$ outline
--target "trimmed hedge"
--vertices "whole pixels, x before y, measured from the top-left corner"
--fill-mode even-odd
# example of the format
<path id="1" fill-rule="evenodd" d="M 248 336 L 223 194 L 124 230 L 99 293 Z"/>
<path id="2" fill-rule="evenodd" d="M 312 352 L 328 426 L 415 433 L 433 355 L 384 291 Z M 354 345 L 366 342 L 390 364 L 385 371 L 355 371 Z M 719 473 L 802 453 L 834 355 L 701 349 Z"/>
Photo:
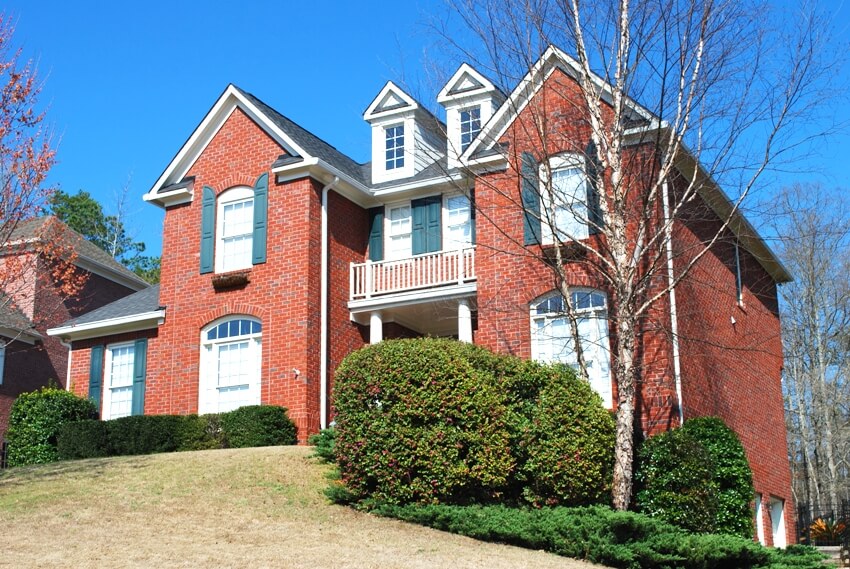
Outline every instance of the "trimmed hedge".
<path id="1" fill-rule="evenodd" d="M 230 412 L 219 415 L 221 428 L 228 447 L 237 448 L 284 445 L 292 445 L 297 443 L 295 424 L 289 419 L 286 408 L 269 405 L 244 406 Z"/>
<path id="2" fill-rule="evenodd" d="M 228 413 L 203 415 L 145 415 L 125 417 L 106 421 L 80 421 L 63 425 L 58 434 L 59 458 L 64 459 L 74 459 L 210 449 L 296 444 L 295 424 L 288 418 L 286 409 L 278 406 L 249 406 Z"/>
<path id="3" fill-rule="evenodd" d="M 749 539 L 726 535 L 689 534 L 671 525 L 644 515 L 631 512 L 619 512 L 600 506 L 569 508 L 564 507 L 529 509 L 492 506 L 411 505 L 398 506 L 384 504 L 374 509 L 374 513 L 486 541 L 510 544 L 624 569 L 697 569 L 722 568 L 821 569 L 824 557 L 813 548 L 802 546 L 791 546 L 785 550 L 767 549 Z"/>
<path id="4" fill-rule="evenodd" d="M 638 466 L 635 476 L 637 488 L 635 504 L 637 510 L 666 521 L 692 532 L 721 533 L 747 538 L 753 535 L 751 504 L 754 494 L 751 471 L 742 446 L 735 433 L 718 418 L 695 418 L 685 422 L 681 428 L 654 436 L 643 443 L 638 453 Z"/>
<path id="5" fill-rule="evenodd" d="M 57 435 L 62 426 L 69 423 L 93 418 L 97 416 L 97 410 L 93 403 L 64 390 L 45 387 L 40 390 L 19 395 L 12 406 L 6 436 L 8 443 L 8 466 L 19 466 L 28 464 L 53 462 L 60 459 L 57 448 Z"/>
<path id="6" fill-rule="evenodd" d="M 372 501 L 394 503 L 468 503 L 506 500 L 545 504 L 587 504 L 607 500 L 613 462 L 614 422 L 590 387 L 565 366 L 546 366 L 491 352 L 481 347 L 450 340 L 424 338 L 409 340 L 390 340 L 358 350 L 345 358 L 335 375 L 336 427 L 334 453 L 346 492 L 335 486 L 331 495 L 358 502 Z"/>

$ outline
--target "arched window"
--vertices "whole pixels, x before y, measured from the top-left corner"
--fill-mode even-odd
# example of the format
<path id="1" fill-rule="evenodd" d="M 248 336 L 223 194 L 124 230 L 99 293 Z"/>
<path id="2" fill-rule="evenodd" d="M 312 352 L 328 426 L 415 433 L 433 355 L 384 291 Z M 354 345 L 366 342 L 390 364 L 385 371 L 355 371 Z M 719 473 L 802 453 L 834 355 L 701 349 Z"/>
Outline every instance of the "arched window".
<path id="1" fill-rule="evenodd" d="M 201 357 L 198 412 L 203 414 L 229 411 L 245 405 L 260 404 L 260 384 L 262 323 L 255 318 L 244 316 L 231 316 L 217 321 L 204 328 L 201 335 Z"/>
<path id="2" fill-rule="evenodd" d="M 578 331 L 581 338 L 581 345 L 591 386 L 599 393 L 608 409 L 612 407 L 612 390 L 610 364 L 610 350 L 606 295 L 600 291 L 589 289 L 570 289 L 571 301 L 578 318 Z M 569 321 L 567 317 L 563 298 L 559 292 L 554 292 L 532 303 L 531 308 L 532 359 L 547 363 L 560 362 L 574 367 L 578 365 Z"/>
<path id="3" fill-rule="evenodd" d="M 249 187 L 235 187 L 224 192 L 217 198 L 217 219 L 216 272 L 225 272 L 252 267 L 252 256 L 254 221 L 254 190 Z"/>

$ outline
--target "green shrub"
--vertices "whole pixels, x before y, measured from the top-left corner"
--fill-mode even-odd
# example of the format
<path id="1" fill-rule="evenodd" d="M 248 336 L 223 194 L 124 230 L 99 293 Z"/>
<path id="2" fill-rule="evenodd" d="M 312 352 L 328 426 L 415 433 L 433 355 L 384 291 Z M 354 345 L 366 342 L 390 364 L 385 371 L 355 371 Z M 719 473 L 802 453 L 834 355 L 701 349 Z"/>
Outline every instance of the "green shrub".
<path id="1" fill-rule="evenodd" d="M 108 431 L 106 422 L 95 420 L 85 420 L 76 422 L 66 423 L 61 426 L 57 434 L 57 444 L 59 460 L 83 459 L 109 456 L 109 448 Z"/>
<path id="2" fill-rule="evenodd" d="M 455 341 L 439 339 L 386 340 L 349 354 L 335 374 L 336 441 L 334 450 L 344 484 L 354 500 L 376 499 L 395 503 L 480 500 L 499 495 L 507 486 L 515 465 L 510 449 L 509 414 L 504 394 L 491 373 L 473 362 L 492 362 L 494 356 L 482 348 Z"/>
<path id="3" fill-rule="evenodd" d="M 749 537 L 753 536 L 750 506 L 753 496 L 752 475 L 742 447 L 736 435 L 717 418 L 700 418 L 686 421 L 682 428 L 657 435 L 645 441 L 638 453 L 638 466 L 635 478 L 637 485 L 635 504 L 638 510 L 693 532 L 720 533 Z"/>
<path id="4" fill-rule="evenodd" d="M 334 449 L 336 436 L 336 430 L 332 426 L 321 431 L 317 434 L 313 435 L 308 439 L 308 443 L 314 446 L 314 455 L 326 462 L 335 463 Z"/>
<path id="5" fill-rule="evenodd" d="M 685 422 L 682 428 L 703 446 L 714 466 L 715 474 L 714 478 L 719 490 L 715 519 L 714 532 L 749 537 L 753 536 L 753 515 L 751 505 L 754 495 L 752 473 L 743 446 L 735 433 L 720 419 L 716 417 L 693 418 Z"/>
<path id="6" fill-rule="evenodd" d="M 289 419 L 286 408 L 271 405 L 244 406 L 230 412 L 220 415 L 220 424 L 227 446 L 234 448 L 286 445 L 291 445 L 297 442 L 295 424 Z"/>
<path id="7" fill-rule="evenodd" d="M 533 509 L 511 508 L 505 506 L 393 505 L 385 504 L 375 509 L 375 513 L 483 540 L 510 544 L 553 553 L 614 567 L 630 569 L 664 569 L 779 568 L 820 569 L 823 556 L 809 548 L 789 548 L 788 552 L 769 550 L 748 539 L 726 535 L 689 534 L 662 521 L 632 512 L 618 512 L 602 506 L 575 508 L 562 507 Z"/>
<path id="8" fill-rule="evenodd" d="M 109 444 L 109 455 L 114 456 L 147 454 L 177 451 L 181 446 L 184 421 L 184 417 L 175 415 L 137 415 L 106 421 Z"/>
<path id="9" fill-rule="evenodd" d="M 98 411 L 92 402 L 61 389 L 51 388 L 44 388 L 38 391 L 19 395 L 12 406 L 6 437 L 8 441 L 8 465 L 15 466 L 56 461 L 60 458 L 57 448 L 57 434 L 61 426 L 66 423 L 95 418 Z"/>
<path id="10" fill-rule="evenodd" d="M 588 382 L 578 378 L 572 369 L 562 365 L 545 366 L 532 362 L 523 362 L 518 374 L 512 378 L 511 384 L 514 389 L 522 382 L 530 399 L 512 408 L 518 413 L 528 412 L 527 416 L 520 419 L 519 442 L 511 446 L 523 453 L 516 456 L 519 466 L 517 478 L 522 484 L 522 495 L 530 503 L 536 505 L 586 505 L 606 502 L 609 498 L 614 457 L 615 423 L 610 414 L 603 408 L 601 398 L 593 391 Z M 535 393 L 534 386 L 540 389 Z"/>
<path id="11" fill-rule="evenodd" d="M 183 423 L 181 428 L 179 448 L 180 451 L 193 451 L 225 448 L 226 444 L 221 424 L 221 415 L 217 414 L 193 415 L 183 415 Z"/>

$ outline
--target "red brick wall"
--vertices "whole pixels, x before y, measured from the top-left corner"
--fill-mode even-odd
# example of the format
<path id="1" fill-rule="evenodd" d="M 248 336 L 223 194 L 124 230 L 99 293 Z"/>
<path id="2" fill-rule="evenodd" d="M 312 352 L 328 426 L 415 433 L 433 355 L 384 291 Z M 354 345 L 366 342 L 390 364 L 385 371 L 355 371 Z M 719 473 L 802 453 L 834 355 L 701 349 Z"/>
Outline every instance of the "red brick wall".
<path id="1" fill-rule="evenodd" d="M 743 305 L 738 304 L 735 268 L 734 239 L 728 237 L 703 258 L 677 290 L 677 305 L 679 313 L 684 416 L 721 416 L 741 438 L 754 474 L 755 491 L 763 494 L 765 500 L 773 495 L 786 501 L 786 527 L 789 543 L 793 541 L 795 508 L 792 499 L 781 384 L 782 351 L 776 286 L 755 258 L 743 248 L 739 248 L 743 289 Z M 703 207 L 695 207 L 688 211 L 676 229 L 676 246 L 679 251 L 697 248 L 718 232 L 719 221 Z M 770 524 L 766 521 L 766 535 L 770 540 Z"/>
<path id="2" fill-rule="evenodd" d="M 262 320 L 261 401 L 286 406 L 298 429 L 300 443 L 319 428 L 320 379 L 319 374 L 320 331 L 321 183 L 308 178 L 278 184 L 269 171 L 271 163 L 284 151 L 241 111 L 235 110 L 186 175 L 195 177 L 193 188 L 196 198 L 192 203 L 168 208 L 164 225 L 162 275 L 160 302 L 167 307 L 166 321 L 149 344 L 145 410 L 146 414 L 182 414 L 198 412 L 200 329 L 218 318 L 234 314 L 247 314 Z M 213 274 L 199 274 L 201 205 L 200 194 L 202 186 L 211 186 L 217 194 L 237 185 L 252 186 L 262 173 L 269 173 L 267 262 L 251 267 L 247 286 L 218 291 L 212 287 Z M 347 306 L 350 261 L 362 261 L 368 237 L 367 212 L 334 192 L 330 191 L 330 245 L 332 252 L 329 283 L 330 349 L 329 371 L 333 370 L 345 354 L 363 344 L 364 331 L 350 321 Z M 75 392 L 86 393 L 88 382 L 88 347 L 81 343 L 79 358 L 76 353 L 73 368 Z"/>

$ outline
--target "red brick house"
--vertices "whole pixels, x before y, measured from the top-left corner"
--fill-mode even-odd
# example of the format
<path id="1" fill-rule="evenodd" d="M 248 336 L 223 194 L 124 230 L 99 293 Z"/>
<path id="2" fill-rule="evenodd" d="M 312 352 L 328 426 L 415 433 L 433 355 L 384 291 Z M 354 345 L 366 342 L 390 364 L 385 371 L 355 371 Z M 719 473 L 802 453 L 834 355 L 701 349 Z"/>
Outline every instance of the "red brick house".
<path id="1" fill-rule="evenodd" d="M 446 112 L 445 125 L 390 81 L 363 113 L 372 130 L 372 161 L 361 165 L 243 90 L 230 84 L 143 199 L 165 209 L 161 284 L 157 294 L 150 288 L 48 332 L 72 344 L 71 389 L 100 402 L 104 419 L 129 414 L 207 413 L 258 403 L 284 404 L 297 424 L 300 442 L 332 420 L 333 371 L 345 355 L 371 341 L 421 335 L 450 336 L 528 358 L 572 363 L 560 296 L 554 292 L 550 270 L 523 250 L 547 247 L 545 230 L 529 243 L 528 211 L 546 204 L 522 203 L 523 168 L 536 172 L 542 158 L 563 179 L 582 182 L 583 169 L 570 150 L 589 139 L 575 108 L 563 101 L 573 82 L 570 58 L 553 47 L 513 93 L 506 95 L 470 66 L 462 65 L 436 98 Z M 731 237 L 699 262 L 694 275 L 661 301 L 641 346 L 638 423 L 644 436 L 675 427 L 684 416 L 720 415 L 739 433 L 754 469 L 760 532 L 766 543 L 784 544 L 794 533 L 780 379 L 782 361 L 776 286 L 791 277 L 743 217 L 735 214 Z M 571 267 L 573 299 L 583 314 L 581 327 L 591 382 L 609 408 L 616 399 L 611 367 L 606 290 L 578 263 Z M 716 228 L 731 205 L 719 189 L 711 185 L 673 231 L 682 251 Z M 545 157 L 523 131 L 528 103 L 550 96 L 556 147 Z M 695 164 L 682 163 L 679 176 L 693 175 Z M 560 89 L 544 89 L 556 81 Z"/>
<path id="2" fill-rule="evenodd" d="M 46 329 L 60 324 L 75 316 L 103 306 L 149 285 L 110 256 L 56 219 L 51 216 L 19 222 L 11 232 L 9 239 L 0 252 L 0 262 L 5 267 L 15 264 L 6 276 L 0 296 L 0 441 L 6 432 L 11 406 L 19 394 L 37 389 L 50 383 L 64 387 L 67 383 L 69 347 L 59 339 L 46 334 Z M 62 243 L 62 251 L 73 251 L 71 258 L 76 271 L 85 280 L 82 289 L 69 296 L 53 279 L 49 256 L 41 253 L 40 245 L 44 240 Z"/>

